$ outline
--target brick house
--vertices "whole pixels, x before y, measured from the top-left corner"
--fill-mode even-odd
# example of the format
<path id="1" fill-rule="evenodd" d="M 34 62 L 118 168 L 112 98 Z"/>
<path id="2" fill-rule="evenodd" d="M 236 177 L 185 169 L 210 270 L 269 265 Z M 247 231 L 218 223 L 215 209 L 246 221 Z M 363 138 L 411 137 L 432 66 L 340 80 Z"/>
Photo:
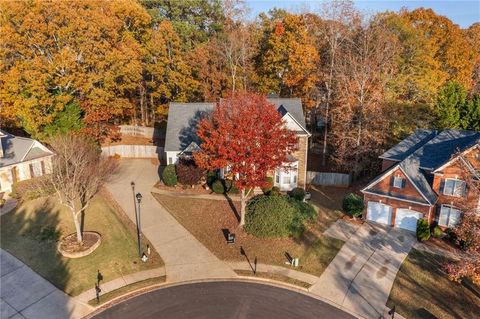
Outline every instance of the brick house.
<path id="1" fill-rule="evenodd" d="M 4 192 L 7 193 L 12 191 L 12 185 L 17 182 L 41 176 L 50 171 L 51 167 L 51 160 L 53 153 L 46 147 L 39 142 L 33 139 L 15 136 L 0 129 L 0 193 Z"/>
<path id="2" fill-rule="evenodd" d="M 382 160 L 382 173 L 365 187 L 362 191 L 366 206 L 365 218 L 368 220 L 413 231 L 416 231 L 416 223 L 419 218 L 424 218 L 445 228 L 454 227 L 460 220 L 462 213 L 455 203 L 463 199 L 480 210 L 480 198 L 469 191 L 464 178 L 468 174 L 472 174 L 474 178 L 479 178 L 478 173 L 480 169 L 480 132 L 452 130 L 437 131 L 433 130 L 417 130 L 416 132 L 399 143 L 380 156 Z"/>
<path id="3" fill-rule="evenodd" d="M 273 174 L 274 185 L 278 187 L 283 191 L 287 191 L 297 187 L 301 187 L 305 188 L 306 180 L 306 168 L 307 160 L 308 138 L 312 135 L 305 129 L 305 120 L 301 100 L 296 98 L 268 98 L 268 101 L 276 106 L 278 111 L 281 115 L 286 127 L 295 132 L 298 138 L 298 150 L 289 156 L 289 162 L 282 167 L 278 168 Z M 194 151 L 200 149 L 201 143 L 196 135 L 196 128 L 199 121 L 205 113 L 211 112 L 215 108 L 215 103 L 170 103 L 169 109 L 164 151 L 167 164 L 175 164 L 180 157 L 190 157 Z M 226 169 L 221 169 L 219 174 L 223 177 Z"/>

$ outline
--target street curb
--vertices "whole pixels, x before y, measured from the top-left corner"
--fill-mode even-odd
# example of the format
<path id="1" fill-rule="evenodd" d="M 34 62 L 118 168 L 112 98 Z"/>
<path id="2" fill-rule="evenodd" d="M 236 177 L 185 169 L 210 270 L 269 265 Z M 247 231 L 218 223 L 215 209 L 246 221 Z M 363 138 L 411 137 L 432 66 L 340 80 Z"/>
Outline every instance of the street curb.
<path id="1" fill-rule="evenodd" d="M 89 319 L 101 313 L 107 309 L 116 305 L 143 294 L 162 289 L 192 284 L 215 282 L 241 282 L 261 284 L 267 285 L 292 291 L 323 302 L 343 311 L 357 318 L 367 319 L 329 300 L 317 295 L 310 293 L 308 289 L 299 287 L 295 285 L 264 278 L 241 276 L 244 278 L 217 278 L 192 280 L 177 282 L 168 282 L 168 278 L 165 283 L 158 284 L 137 289 L 129 292 L 121 296 L 119 296 L 100 306 L 93 308 L 95 310 L 82 319 Z"/>

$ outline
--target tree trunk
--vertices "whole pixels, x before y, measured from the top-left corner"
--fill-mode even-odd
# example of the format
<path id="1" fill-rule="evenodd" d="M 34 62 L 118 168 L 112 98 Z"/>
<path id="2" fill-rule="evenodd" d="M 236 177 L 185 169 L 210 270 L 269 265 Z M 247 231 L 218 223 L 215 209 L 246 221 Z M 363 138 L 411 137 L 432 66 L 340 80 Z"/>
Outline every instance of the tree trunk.
<path id="1" fill-rule="evenodd" d="M 245 223 L 246 204 L 246 198 L 245 189 L 242 189 L 241 192 L 241 202 L 240 219 L 240 227 L 243 227 Z"/>
<path id="2" fill-rule="evenodd" d="M 78 217 L 80 215 L 73 211 L 72 210 L 72 214 L 75 226 L 77 238 L 77 242 L 80 243 L 83 241 L 83 236 L 81 228 L 81 223 Z"/>

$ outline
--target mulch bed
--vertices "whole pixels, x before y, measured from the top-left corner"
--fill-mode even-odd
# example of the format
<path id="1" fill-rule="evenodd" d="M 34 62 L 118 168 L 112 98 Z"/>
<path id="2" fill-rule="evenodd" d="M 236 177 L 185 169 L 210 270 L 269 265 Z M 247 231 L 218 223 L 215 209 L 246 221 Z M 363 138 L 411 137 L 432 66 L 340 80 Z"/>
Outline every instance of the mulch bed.
<path id="1" fill-rule="evenodd" d="M 78 244 L 77 240 L 76 233 L 71 234 L 62 239 L 60 245 L 60 249 L 68 253 L 77 253 L 88 250 L 93 246 L 99 241 L 101 236 L 99 234 L 91 232 L 85 232 L 83 235 L 83 242 Z"/>

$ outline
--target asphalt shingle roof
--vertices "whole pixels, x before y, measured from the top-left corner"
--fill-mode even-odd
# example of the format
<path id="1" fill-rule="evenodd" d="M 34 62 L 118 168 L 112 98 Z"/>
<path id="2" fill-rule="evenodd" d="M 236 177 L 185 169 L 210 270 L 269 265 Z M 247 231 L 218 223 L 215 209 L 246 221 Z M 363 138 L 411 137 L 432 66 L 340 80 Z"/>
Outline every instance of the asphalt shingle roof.
<path id="1" fill-rule="evenodd" d="M 201 144 L 196 134 L 196 128 L 200 119 L 215 108 L 215 103 L 170 103 L 169 109 L 165 143 L 165 151 L 182 151 L 193 142 L 199 145 Z M 295 120 L 305 128 L 305 120 L 301 100 L 297 98 L 268 98 L 267 100 L 276 106 L 279 111 L 283 114 L 287 111 L 295 118 Z"/>
<path id="2" fill-rule="evenodd" d="M 424 145 L 434 137 L 436 136 L 437 132 L 436 130 L 418 129 L 411 135 L 403 140 L 399 143 L 394 146 L 381 155 L 380 158 L 392 160 L 397 161 L 401 161 Z"/>
<path id="3" fill-rule="evenodd" d="M 436 202 L 437 196 L 432 188 L 430 172 L 436 169 L 446 163 L 454 156 L 456 152 L 460 152 L 480 143 L 480 132 L 459 130 L 444 130 L 440 132 L 429 130 L 418 130 L 413 134 L 383 154 L 381 158 L 401 161 L 391 169 L 394 169 L 399 166 L 431 204 Z M 382 179 L 390 170 L 389 170 L 375 179 L 371 184 L 378 180 Z"/>
<path id="4" fill-rule="evenodd" d="M 43 150 L 37 147 L 31 147 L 35 144 L 35 140 L 28 138 L 21 137 L 15 136 L 4 131 L 0 130 L 1 142 L 3 150 L 3 157 L 0 157 L 0 167 L 8 166 L 22 162 L 22 158 L 24 161 L 45 156 L 51 155 L 52 153 L 43 151 Z"/>

